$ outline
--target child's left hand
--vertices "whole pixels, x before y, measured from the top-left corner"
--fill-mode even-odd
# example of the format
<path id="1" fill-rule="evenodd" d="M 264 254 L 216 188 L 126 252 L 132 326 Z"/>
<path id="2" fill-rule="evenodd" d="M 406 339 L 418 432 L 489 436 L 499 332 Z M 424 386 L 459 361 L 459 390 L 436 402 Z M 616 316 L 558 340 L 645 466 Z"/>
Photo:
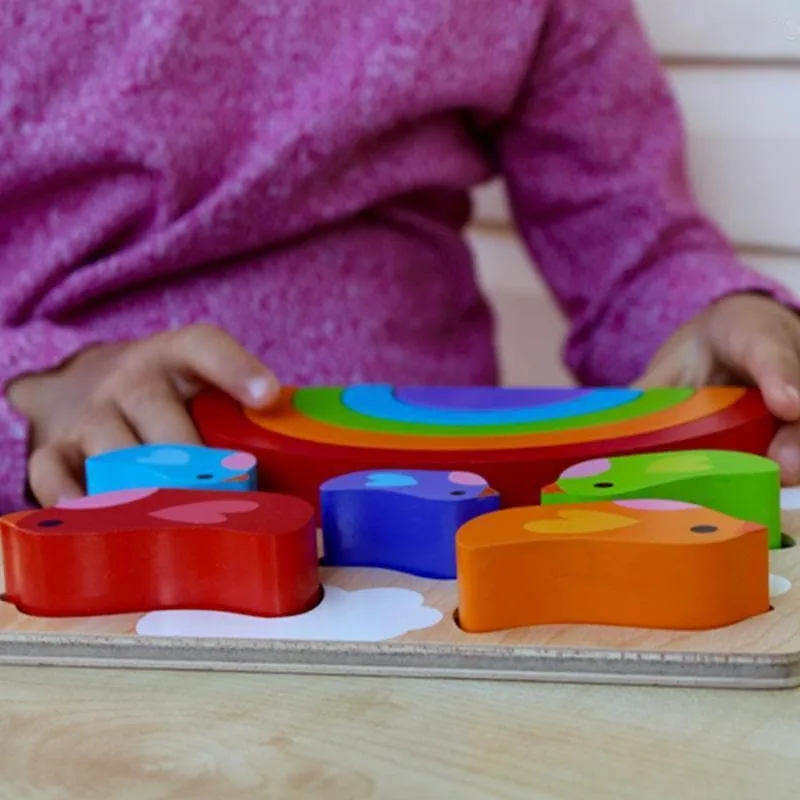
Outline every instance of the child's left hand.
<path id="1" fill-rule="evenodd" d="M 641 387 L 745 384 L 758 386 L 769 409 L 784 423 L 771 445 L 769 456 L 780 463 L 783 482 L 789 484 L 800 484 L 800 315 L 769 297 L 752 294 L 740 294 L 726 297 L 708 308 L 676 332 L 662 347 L 637 385 Z"/>

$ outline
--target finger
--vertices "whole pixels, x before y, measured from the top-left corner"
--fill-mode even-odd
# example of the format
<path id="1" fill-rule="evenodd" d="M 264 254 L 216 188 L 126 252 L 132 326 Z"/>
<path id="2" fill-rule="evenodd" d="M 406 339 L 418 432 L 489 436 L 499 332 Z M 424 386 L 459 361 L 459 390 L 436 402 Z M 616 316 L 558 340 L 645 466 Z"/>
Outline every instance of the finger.
<path id="1" fill-rule="evenodd" d="M 80 437 L 80 444 L 84 457 L 89 457 L 111 451 L 140 445 L 141 441 L 124 419 L 120 410 L 112 406 L 106 406 L 94 412 Z"/>
<path id="2" fill-rule="evenodd" d="M 746 334 L 740 334 L 731 340 L 728 358 L 731 368 L 759 388 L 770 411 L 779 418 L 787 422 L 800 420 L 800 356 L 794 341 L 794 334 L 788 332 L 781 326 L 764 325 Z"/>
<path id="3" fill-rule="evenodd" d="M 151 381 L 135 392 L 122 392 L 118 402 L 128 424 L 144 443 L 162 443 L 202 444 L 201 439 L 181 397 L 165 378 L 159 378 Z"/>
<path id="4" fill-rule="evenodd" d="M 768 456 L 780 464 L 782 482 L 786 485 L 795 485 L 800 484 L 800 422 L 782 426 L 774 438 L 768 451 Z"/>
<path id="5" fill-rule="evenodd" d="M 63 500 L 82 497 L 84 493 L 81 479 L 83 460 L 77 446 L 59 446 L 51 444 L 34 451 L 30 458 L 28 467 L 29 485 L 36 500 L 43 506 L 53 505 Z"/>
<path id="6" fill-rule="evenodd" d="M 278 399 L 280 386 L 276 376 L 229 334 L 211 326 L 197 325 L 182 330 L 171 336 L 168 346 L 163 352 L 164 365 L 170 370 L 189 379 L 198 378 L 203 382 L 219 388 L 249 407 L 262 409 L 271 405 Z"/>

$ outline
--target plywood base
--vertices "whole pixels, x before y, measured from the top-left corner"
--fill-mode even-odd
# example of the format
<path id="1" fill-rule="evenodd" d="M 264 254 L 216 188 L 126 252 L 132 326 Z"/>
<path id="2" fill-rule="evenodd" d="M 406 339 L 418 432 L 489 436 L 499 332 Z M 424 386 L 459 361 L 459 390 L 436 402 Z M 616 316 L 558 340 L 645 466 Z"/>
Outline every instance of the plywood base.
<path id="1" fill-rule="evenodd" d="M 329 597 L 342 588 L 348 595 L 375 588 L 398 588 L 420 593 L 426 607 L 442 612 L 436 624 L 380 641 L 370 641 L 360 629 L 361 642 L 169 636 L 140 636 L 135 632 L 142 614 L 76 619 L 45 619 L 21 615 L 12 604 L 0 602 L 0 664 L 92 666 L 427 677 L 747 688 L 786 688 L 800 685 L 800 550 L 799 546 L 771 552 L 771 573 L 790 582 L 789 590 L 773 598 L 771 612 L 724 629 L 700 632 L 682 632 L 582 626 L 543 626 L 482 635 L 468 635 L 459 629 L 453 617 L 457 604 L 456 582 L 421 579 L 384 570 L 362 569 L 322 570 Z M 784 512 L 783 529 L 790 535 L 800 535 L 800 511 Z M 158 624 L 175 625 L 175 617 L 158 617 Z"/>

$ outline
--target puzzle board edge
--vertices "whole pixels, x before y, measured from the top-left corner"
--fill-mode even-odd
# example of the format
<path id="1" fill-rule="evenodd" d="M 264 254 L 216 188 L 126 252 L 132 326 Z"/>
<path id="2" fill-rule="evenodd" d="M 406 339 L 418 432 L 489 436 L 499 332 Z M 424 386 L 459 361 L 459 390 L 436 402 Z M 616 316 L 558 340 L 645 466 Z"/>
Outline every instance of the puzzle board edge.
<path id="1" fill-rule="evenodd" d="M 0 635 L 0 665 L 228 671 L 261 673 L 501 680 L 530 682 L 668 686 L 679 687 L 757 689 L 797 688 L 800 684 L 800 652 L 776 654 L 730 655 L 719 653 L 596 650 L 499 645 L 451 645 L 396 643 L 357 643 L 291 642 L 215 639 L 154 639 L 129 635 L 102 636 L 62 634 L 15 633 Z"/>

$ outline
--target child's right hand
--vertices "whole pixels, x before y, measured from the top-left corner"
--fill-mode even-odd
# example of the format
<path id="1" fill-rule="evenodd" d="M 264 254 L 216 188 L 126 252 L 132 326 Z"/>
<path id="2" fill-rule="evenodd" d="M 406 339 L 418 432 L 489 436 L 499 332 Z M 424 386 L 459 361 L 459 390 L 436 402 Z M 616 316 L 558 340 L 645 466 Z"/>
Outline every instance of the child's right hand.
<path id="1" fill-rule="evenodd" d="M 28 470 L 30 489 L 41 505 L 51 505 L 63 498 L 82 496 L 82 478 L 85 458 L 106 451 L 149 442 L 199 443 L 199 437 L 185 405 L 204 386 L 210 385 L 223 390 L 250 408 L 266 408 L 278 398 L 279 385 L 275 376 L 233 338 L 213 326 L 198 325 L 163 333 L 137 342 L 96 346 L 85 351 L 54 371 L 20 378 L 8 387 L 8 400 L 30 421 L 31 451 Z"/>

